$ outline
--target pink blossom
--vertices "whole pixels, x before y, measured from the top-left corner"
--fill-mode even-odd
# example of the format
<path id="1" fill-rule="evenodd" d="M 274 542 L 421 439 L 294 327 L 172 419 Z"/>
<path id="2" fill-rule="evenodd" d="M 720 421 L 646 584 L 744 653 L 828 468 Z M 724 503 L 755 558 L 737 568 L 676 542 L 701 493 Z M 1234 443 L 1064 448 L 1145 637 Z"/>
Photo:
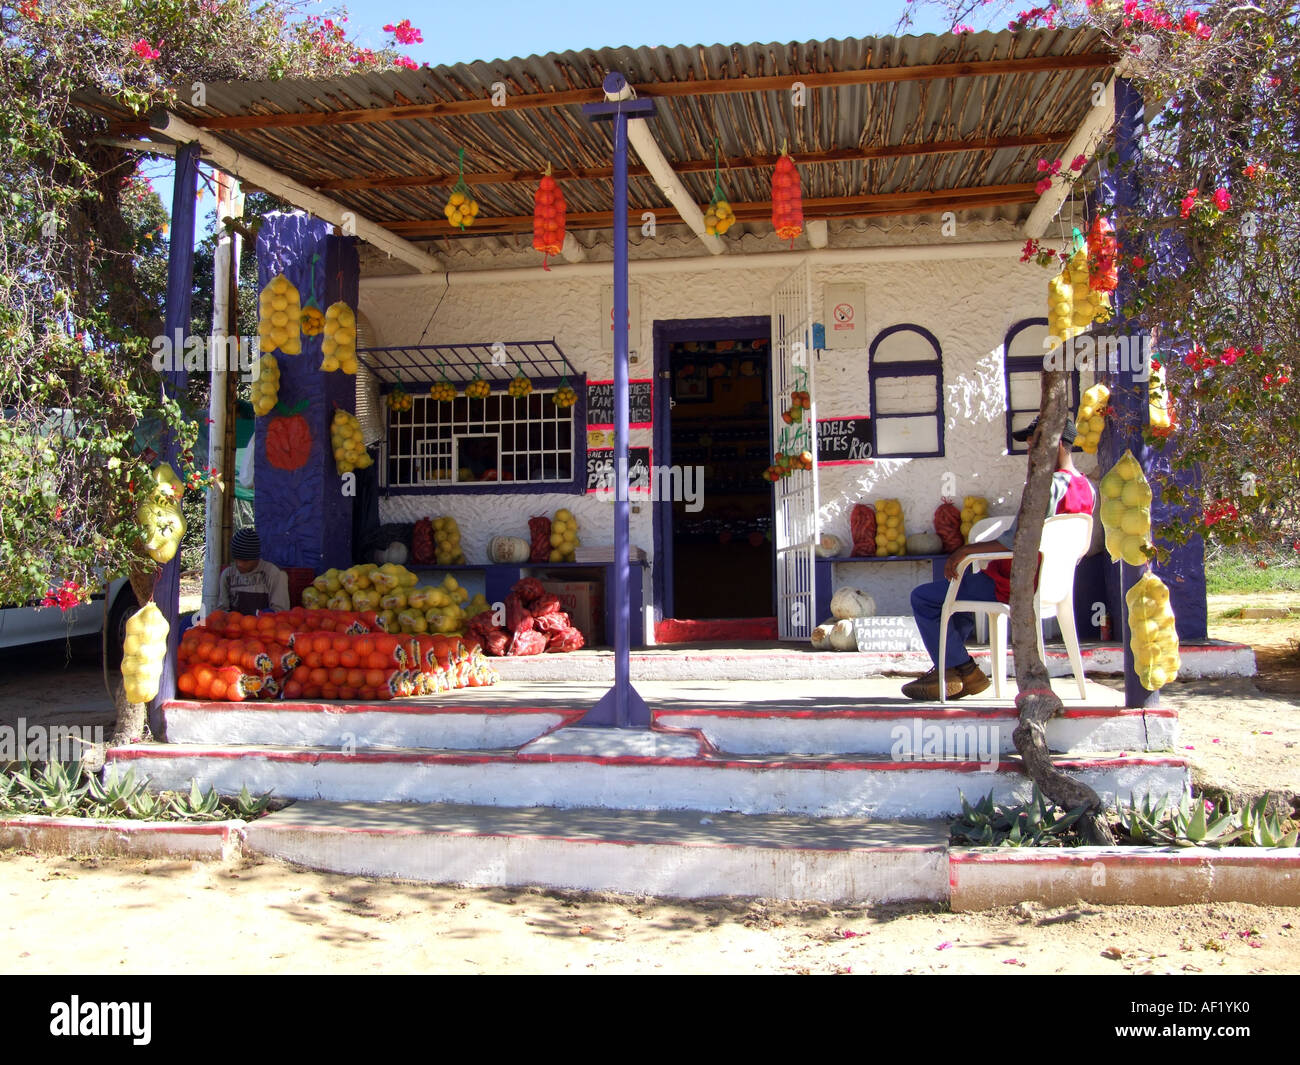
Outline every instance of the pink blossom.
<path id="1" fill-rule="evenodd" d="M 1050 189 L 1052 183 L 1050 178 L 1044 178 L 1035 185 L 1035 191 L 1040 196 Z"/>
<path id="2" fill-rule="evenodd" d="M 935 950 L 943 950 L 950 949 L 953 945 L 950 941 L 945 941 L 936 946 Z"/>
<path id="3" fill-rule="evenodd" d="M 132 51 L 140 58 L 146 61 L 151 61 L 160 57 L 161 52 L 152 46 L 148 40 L 141 38 L 132 47 Z M 160 40 L 159 45 L 163 44 Z"/>
<path id="4" fill-rule="evenodd" d="M 1187 220 L 1194 208 L 1200 191 L 1196 189 L 1191 189 L 1180 204 L 1180 217 Z"/>
<path id="5" fill-rule="evenodd" d="M 422 33 L 419 29 L 412 27 L 409 19 L 405 19 L 395 25 L 391 24 L 383 26 L 384 31 L 392 34 L 398 42 L 404 44 L 423 43 Z"/>
<path id="6" fill-rule="evenodd" d="M 1070 169 L 1074 171 L 1081 171 L 1087 164 L 1087 156 L 1084 154 L 1080 154 L 1070 163 Z"/>
<path id="7" fill-rule="evenodd" d="M 1132 260 L 1132 267 L 1134 271 L 1139 271 L 1143 269 L 1148 265 L 1146 260 L 1141 255 L 1135 255 Z"/>
<path id="8" fill-rule="evenodd" d="M 412 70 L 419 70 L 419 64 L 408 56 L 401 56 L 394 61 L 397 66 Z"/>
<path id="9" fill-rule="evenodd" d="M 1225 212 L 1231 207 L 1231 199 L 1229 191 L 1225 187 L 1221 187 L 1215 190 L 1213 199 L 1216 207 L 1220 212 Z"/>
<path id="10" fill-rule="evenodd" d="M 1232 366 L 1244 353 L 1242 350 L 1234 346 L 1227 346 L 1220 357 L 1221 363 L 1226 366 Z"/>
<path id="11" fill-rule="evenodd" d="M 958 23 L 953 25 L 951 32 L 954 34 L 973 33 L 974 31 L 972 26 Z"/>
<path id="12" fill-rule="evenodd" d="M 1049 162 L 1045 159 L 1039 159 L 1037 162 L 1037 168 L 1038 172 L 1046 172 L 1049 170 L 1050 166 Z"/>

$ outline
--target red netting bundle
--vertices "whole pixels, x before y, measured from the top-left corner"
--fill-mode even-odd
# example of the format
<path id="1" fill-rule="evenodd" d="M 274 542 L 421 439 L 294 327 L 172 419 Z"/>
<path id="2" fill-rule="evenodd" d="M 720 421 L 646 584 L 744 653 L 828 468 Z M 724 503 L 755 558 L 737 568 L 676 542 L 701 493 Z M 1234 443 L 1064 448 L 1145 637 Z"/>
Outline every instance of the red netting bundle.
<path id="1" fill-rule="evenodd" d="M 571 627 L 571 620 L 568 614 L 560 611 L 533 616 L 533 626 L 535 630 L 550 635 Z"/>
<path id="2" fill-rule="evenodd" d="M 851 509 L 850 526 L 852 545 L 851 557 L 874 557 L 877 551 L 876 536 L 876 517 L 874 508 L 867 504 L 855 504 Z"/>
<path id="3" fill-rule="evenodd" d="M 792 243 L 803 231 L 803 219 L 801 189 L 798 171 L 789 155 L 783 151 L 776 165 L 772 181 L 772 220 L 777 236 Z"/>
<path id="4" fill-rule="evenodd" d="M 528 577 L 522 579 L 512 586 L 511 592 L 518 596 L 519 600 L 531 610 L 535 601 L 541 598 L 546 594 L 541 581 L 536 578 Z M 548 540 L 547 553 L 550 549 Z"/>
<path id="5" fill-rule="evenodd" d="M 551 526 L 550 518 L 544 515 L 530 518 L 528 523 L 530 534 L 530 561 L 537 563 L 544 563 L 548 561 L 551 548 L 550 544 Z"/>
<path id="6" fill-rule="evenodd" d="M 1094 291 L 1105 292 L 1115 291 L 1118 283 L 1117 274 L 1118 244 L 1113 225 L 1108 217 L 1098 214 L 1094 219 L 1087 236 L 1088 259 L 1090 267 L 1089 288 Z"/>
<path id="7" fill-rule="evenodd" d="M 552 634 L 547 639 L 546 651 L 559 653 L 575 651 L 584 646 L 585 642 L 583 635 L 578 629 L 569 627 Z"/>
<path id="8" fill-rule="evenodd" d="M 430 518 L 423 518 L 416 522 L 412 533 L 411 556 L 412 563 L 419 565 L 425 565 L 434 563 L 436 555 L 432 522 Z"/>
<path id="9" fill-rule="evenodd" d="M 935 511 L 933 520 L 936 533 L 940 537 L 944 551 L 950 553 L 963 545 L 965 541 L 961 528 L 961 513 L 952 501 L 945 499 Z"/>
<path id="10" fill-rule="evenodd" d="M 517 631 L 511 640 L 506 653 L 511 656 L 533 655 L 542 653 L 547 650 L 548 641 L 545 634 L 534 631 Z"/>
<path id="11" fill-rule="evenodd" d="M 533 234 L 533 247 L 544 254 L 544 269 L 549 271 L 548 258 L 560 254 L 565 239 L 566 207 L 563 193 L 552 176 L 549 164 L 534 197 Z"/>
<path id="12" fill-rule="evenodd" d="M 528 609 L 522 603 L 518 595 L 512 591 L 505 599 L 506 617 L 506 628 L 512 632 L 530 631 L 533 627 L 533 616 Z"/>

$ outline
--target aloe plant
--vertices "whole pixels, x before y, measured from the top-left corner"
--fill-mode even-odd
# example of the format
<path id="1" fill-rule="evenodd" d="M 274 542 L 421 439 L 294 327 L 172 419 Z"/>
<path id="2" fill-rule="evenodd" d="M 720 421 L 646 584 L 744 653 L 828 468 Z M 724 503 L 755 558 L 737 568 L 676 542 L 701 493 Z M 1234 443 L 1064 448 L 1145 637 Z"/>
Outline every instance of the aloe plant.
<path id="1" fill-rule="evenodd" d="M 991 792 L 973 805 L 961 794 L 962 814 L 950 833 L 955 842 L 964 841 L 976 846 L 1038 847 L 1045 846 L 1059 846 L 1075 842 L 1067 833 L 1086 812 L 1083 807 L 1067 812 L 1048 802 L 1036 784 L 1027 803 L 1004 806 L 994 804 Z"/>
<path id="2" fill-rule="evenodd" d="M 1164 797 L 1153 807 L 1148 794 L 1140 805 L 1132 794 L 1128 805 L 1119 804 L 1117 811 L 1121 826 L 1135 843 L 1184 847 L 1220 847 L 1239 842 L 1243 845 L 1267 847 L 1293 847 L 1297 845 L 1297 830 L 1286 834 L 1277 816 L 1266 813 L 1271 798 L 1267 794 L 1241 811 L 1234 811 L 1230 800 L 1225 799 L 1222 805 L 1199 796 L 1184 798 L 1175 806 L 1168 806 Z"/>

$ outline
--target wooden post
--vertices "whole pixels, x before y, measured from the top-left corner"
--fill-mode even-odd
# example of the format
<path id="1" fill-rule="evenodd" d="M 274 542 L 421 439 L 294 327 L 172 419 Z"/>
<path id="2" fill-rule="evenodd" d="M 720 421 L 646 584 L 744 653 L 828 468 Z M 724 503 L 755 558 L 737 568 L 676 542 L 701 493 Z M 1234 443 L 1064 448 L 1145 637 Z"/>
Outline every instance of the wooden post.
<path id="1" fill-rule="evenodd" d="M 186 336 L 190 329 L 196 206 L 198 182 L 199 144 L 191 142 L 178 145 L 169 236 L 169 254 L 164 327 L 164 336 L 173 339 Z M 176 556 L 163 566 L 155 586 L 154 600 L 169 624 L 168 651 L 163 663 L 158 695 L 149 704 L 148 721 L 151 734 L 158 740 L 165 739 L 162 705 L 176 696 L 176 660 L 179 638 L 179 595 L 181 554 L 178 549 Z M 176 359 L 172 369 L 163 373 L 165 392 L 173 398 L 182 395 L 188 381 L 182 359 Z M 174 437 L 168 434 L 161 460 L 176 466 L 180 449 Z"/>

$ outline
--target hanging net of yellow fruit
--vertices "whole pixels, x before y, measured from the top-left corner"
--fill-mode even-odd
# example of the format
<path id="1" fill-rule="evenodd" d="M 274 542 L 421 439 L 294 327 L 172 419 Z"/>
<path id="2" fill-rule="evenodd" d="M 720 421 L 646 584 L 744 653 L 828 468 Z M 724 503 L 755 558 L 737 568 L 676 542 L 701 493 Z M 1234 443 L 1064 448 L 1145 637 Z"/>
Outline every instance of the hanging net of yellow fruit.
<path id="1" fill-rule="evenodd" d="M 517 365 L 517 373 L 510 383 L 507 389 L 508 395 L 515 398 L 523 398 L 528 396 L 533 390 L 533 384 Z"/>
<path id="2" fill-rule="evenodd" d="M 354 310 L 345 302 L 339 301 L 330 305 L 324 313 L 322 330 L 324 337 L 322 344 L 322 370 L 328 372 L 339 370 L 347 374 L 356 375 L 358 368 L 356 345 L 356 318 Z"/>
<path id="3" fill-rule="evenodd" d="M 715 137 L 715 179 L 712 197 L 704 213 L 704 223 L 707 234 L 720 236 L 725 234 L 735 222 L 735 215 L 726 197 L 720 178 L 719 142 Z"/>
<path id="4" fill-rule="evenodd" d="M 278 350 L 287 355 L 301 354 L 300 322 L 301 318 L 300 293 L 282 272 L 272 278 L 259 294 L 259 317 L 258 330 L 260 351 L 267 353 Z"/>
<path id="5" fill-rule="evenodd" d="M 1146 690 L 1156 691 L 1176 679 L 1181 666 L 1179 642 L 1168 587 L 1152 573 L 1145 573 L 1130 589 L 1126 595 L 1131 646 L 1138 680 Z"/>
<path id="6" fill-rule="evenodd" d="M 144 703 L 156 697 L 159 690 L 161 673 L 167 650 L 168 623 L 154 602 L 150 601 L 127 620 L 123 645 L 122 671 L 126 700 L 130 703 Z"/>
<path id="7" fill-rule="evenodd" d="M 359 469 L 364 469 L 373 464 L 373 460 L 365 448 L 362 430 L 359 422 L 354 415 L 341 409 L 337 409 L 332 420 L 330 432 L 332 448 L 338 474 L 344 474 Z"/>
<path id="8" fill-rule="evenodd" d="M 577 401 L 577 394 L 570 384 L 566 375 L 561 380 L 557 389 L 552 395 L 552 401 L 557 408 L 565 409 L 573 407 Z"/>
<path id="9" fill-rule="evenodd" d="M 1142 566 L 1149 562 L 1152 490 L 1138 461 L 1129 449 L 1100 481 L 1101 508 L 1100 515 L 1105 532 L 1106 548 L 1113 562 L 1121 560 L 1130 565 Z"/>
<path id="10" fill-rule="evenodd" d="M 1107 385 L 1098 383 L 1086 390 L 1081 399 L 1076 421 L 1077 441 L 1082 450 L 1089 454 L 1097 454 L 1101 434 L 1105 427 L 1105 413 L 1108 407 L 1110 393 Z"/>
<path id="11" fill-rule="evenodd" d="M 387 397 L 386 403 L 390 411 L 400 412 L 412 410 L 413 398 L 404 388 L 399 378 L 397 383 Z"/>
<path id="12" fill-rule="evenodd" d="M 302 308 L 299 321 L 302 334 L 308 337 L 321 335 L 325 325 L 325 317 L 322 311 L 314 304 L 310 303 Z"/>
<path id="13" fill-rule="evenodd" d="M 474 377 L 467 385 L 465 389 L 465 395 L 472 399 L 485 399 L 491 394 L 491 387 L 488 381 L 479 377 L 477 370 Z"/>
<path id="14" fill-rule="evenodd" d="M 256 415 L 265 417 L 274 409 L 278 401 L 278 393 L 280 381 L 280 372 L 278 363 L 273 354 L 265 354 L 258 360 L 256 377 L 252 385 L 252 400 Z"/>
<path id="15" fill-rule="evenodd" d="M 903 514 L 900 502 L 895 499 L 881 499 L 874 504 L 876 515 L 876 556 L 902 555 L 906 553 L 906 537 Z"/>
<path id="16" fill-rule="evenodd" d="M 970 531 L 974 524 L 988 516 L 988 504 L 986 498 L 977 496 L 966 496 L 963 500 L 961 515 L 960 531 L 964 539 L 968 540 Z"/>
<path id="17" fill-rule="evenodd" d="M 444 213 L 450 224 L 463 231 L 473 224 L 479 213 L 479 205 L 471 189 L 464 179 L 464 158 L 465 152 L 462 147 L 459 151 L 459 163 L 458 180 L 453 186 L 447 203 L 444 209 Z"/>
<path id="18" fill-rule="evenodd" d="M 430 395 L 435 401 L 442 402 L 452 402 L 457 396 L 457 389 L 448 381 L 444 380 L 434 384 L 430 389 Z"/>

